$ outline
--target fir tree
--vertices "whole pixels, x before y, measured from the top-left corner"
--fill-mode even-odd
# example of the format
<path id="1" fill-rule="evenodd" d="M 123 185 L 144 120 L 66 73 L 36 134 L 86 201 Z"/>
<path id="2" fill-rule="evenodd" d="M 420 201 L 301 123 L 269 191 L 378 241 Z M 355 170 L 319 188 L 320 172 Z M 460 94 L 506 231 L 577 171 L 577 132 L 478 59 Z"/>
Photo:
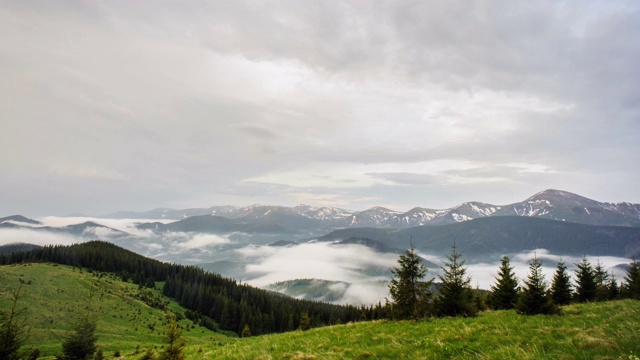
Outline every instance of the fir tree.
<path id="1" fill-rule="evenodd" d="M 431 295 L 429 288 L 433 282 L 433 278 L 426 282 L 421 281 L 426 275 L 428 270 L 421 262 L 421 258 L 416 254 L 412 243 L 410 243 L 410 249 L 400 255 L 398 261 L 399 267 L 391 269 L 392 278 L 389 284 L 389 290 L 392 300 L 393 311 L 396 318 L 401 319 L 417 319 L 425 316 L 427 311 L 427 305 Z"/>
<path id="2" fill-rule="evenodd" d="M 550 290 L 553 302 L 558 305 L 566 305 L 570 303 L 572 298 L 572 287 L 571 280 L 564 262 L 561 261 L 557 263 L 557 268 L 552 280 L 551 288 Z"/>
<path id="3" fill-rule="evenodd" d="M 529 273 L 527 278 L 524 282 L 524 285 L 517 304 L 516 309 L 518 313 L 526 315 L 545 314 L 555 314 L 559 312 L 558 308 L 553 302 L 547 291 L 547 285 L 542 272 L 542 262 L 538 258 L 534 256 L 534 259 L 529 262 Z"/>
<path id="4" fill-rule="evenodd" d="M 609 299 L 609 293 L 608 289 L 609 281 L 609 275 L 603 265 L 602 265 L 599 260 L 594 268 L 594 272 L 596 285 L 596 295 L 595 297 L 596 301 L 605 301 Z"/>
<path id="5" fill-rule="evenodd" d="M 22 284 L 15 290 L 10 290 L 10 308 L 8 312 L 0 310 L 0 359 L 15 360 L 19 359 L 19 350 L 26 341 L 28 337 L 28 330 L 25 320 L 20 316 L 24 313 L 25 309 L 18 309 L 18 302 L 21 296 Z"/>
<path id="6" fill-rule="evenodd" d="M 439 294 L 435 302 L 435 311 L 438 316 L 475 316 L 478 310 L 473 300 L 473 292 L 470 286 L 471 277 L 465 277 L 466 271 L 464 263 L 454 241 L 452 245 L 452 253 L 448 257 L 448 261 L 444 263 L 445 267 L 442 267 L 443 275 L 439 277 L 441 284 L 439 289 Z"/>
<path id="7" fill-rule="evenodd" d="M 249 326 L 245 324 L 242 330 L 241 335 L 242 338 L 251 337 L 251 332 Z"/>
<path id="8" fill-rule="evenodd" d="M 511 267 L 509 258 L 505 255 L 502 259 L 495 285 L 491 286 L 491 292 L 488 298 L 488 300 L 490 307 L 497 310 L 502 309 L 510 309 L 514 308 L 518 300 L 518 280 L 513 271 L 513 267 Z"/>
<path id="9" fill-rule="evenodd" d="M 303 312 L 300 318 L 299 329 L 303 331 L 309 330 L 311 327 L 311 320 L 307 312 Z"/>
<path id="10" fill-rule="evenodd" d="M 183 351 L 185 347 L 185 342 L 182 336 L 182 330 L 177 322 L 175 316 L 172 316 L 168 326 L 166 334 L 164 340 L 166 346 L 162 353 L 160 353 L 159 360 L 184 360 Z"/>
<path id="11" fill-rule="evenodd" d="M 62 354 L 61 359 L 66 360 L 84 360 L 89 359 L 93 356 L 97 349 L 97 344 L 98 336 L 96 335 L 97 325 L 97 317 L 93 308 L 93 298 L 95 294 L 95 288 L 92 288 L 87 297 L 87 304 L 83 313 L 75 321 L 73 325 L 73 332 L 64 341 L 62 345 Z"/>
<path id="12" fill-rule="evenodd" d="M 609 278 L 609 280 L 606 287 L 607 287 L 607 299 L 609 300 L 613 300 L 618 298 L 619 296 L 620 290 L 614 275 L 611 271 Z"/>
<path id="13" fill-rule="evenodd" d="M 625 278 L 624 277 L 625 282 L 623 290 L 624 297 L 633 299 L 640 300 L 640 263 L 635 258 L 627 270 Z"/>
<path id="14" fill-rule="evenodd" d="M 575 264 L 578 268 L 575 273 L 577 281 L 576 290 L 576 297 L 578 302 L 587 302 L 595 300 L 597 287 L 596 276 L 591 264 L 587 260 L 584 256 L 581 263 Z"/>

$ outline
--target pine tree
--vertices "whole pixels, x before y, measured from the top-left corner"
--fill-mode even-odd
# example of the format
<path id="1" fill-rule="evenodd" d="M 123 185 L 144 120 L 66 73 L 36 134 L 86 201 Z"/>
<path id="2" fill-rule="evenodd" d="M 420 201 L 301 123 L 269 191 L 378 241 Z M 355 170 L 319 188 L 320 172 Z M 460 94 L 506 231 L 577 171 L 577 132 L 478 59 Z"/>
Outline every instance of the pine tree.
<path id="1" fill-rule="evenodd" d="M 15 290 L 9 290 L 11 307 L 8 312 L 0 310 L 0 359 L 15 360 L 19 359 L 19 350 L 26 341 L 28 337 L 28 329 L 25 320 L 20 318 L 26 309 L 18 309 L 18 302 L 21 296 L 22 284 Z"/>
<path id="2" fill-rule="evenodd" d="M 497 310 L 502 309 L 510 309 L 514 308 L 518 300 L 518 280 L 513 271 L 513 267 L 511 267 L 509 258 L 505 255 L 502 259 L 495 285 L 491 286 L 491 292 L 488 298 L 488 300 L 490 307 Z"/>
<path id="3" fill-rule="evenodd" d="M 93 287 L 87 297 L 87 304 L 83 314 L 77 319 L 73 325 L 73 332 L 64 341 L 62 345 L 62 354 L 61 359 L 66 360 L 84 360 L 89 359 L 93 356 L 97 349 L 97 344 L 98 336 L 96 335 L 97 325 L 97 317 L 93 308 L 93 298 L 95 294 L 95 290 Z"/>
<path id="4" fill-rule="evenodd" d="M 524 285 L 517 304 L 516 309 L 518 313 L 526 315 L 545 314 L 554 314 L 559 313 L 559 309 L 553 302 L 547 291 L 547 285 L 542 272 L 542 262 L 538 258 L 534 256 L 534 259 L 529 262 L 529 273 L 527 278 L 524 282 Z"/>
<path id="5" fill-rule="evenodd" d="M 303 331 L 309 330 L 311 327 L 311 320 L 307 312 L 303 312 L 300 318 L 299 329 Z"/>
<path id="6" fill-rule="evenodd" d="M 578 302 L 587 302 L 595 300 L 597 287 L 596 276 L 591 264 L 587 260 L 584 256 L 581 263 L 575 264 L 578 268 L 575 273 L 577 281 L 576 290 L 576 297 Z"/>
<path id="7" fill-rule="evenodd" d="M 623 290 L 624 297 L 633 299 L 640 300 L 640 263 L 635 258 L 627 270 L 625 278 L 625 282 Z"/>
<path id="8" fill-rule="evenodd" d="M 428 269 L 421 263 L 421 259 L 416 253 L 412 243 L 410 243 L 410 249 L 400 255 L 398 261 L 399 267 L 391 269 L 392 278 L 389 284 L 389 290 L 392 300 L 392 305 L 395 317 L 399 319 L 418 319 L 423 317 L 427 314 L 428 301 L 431 296 L 429 289 L 433 282 L 433 278 L 425 283 L 421 280 L 426 276 Z"/>
<path id="9" fill-rule="evenodd" d="M 250 325 L 245 324 L 242 330 L 241 335 L 242 338 L 251 337 L 251 332 L 249 326 Z"/>
<path id="10" fill-rule="evenodd" d="M 611 271 L 609 278 L 609 280 L 607 286 L 607 299 L 610 300 L 614 300 L 618 298 L 619 296 L 620 290 L 614 275 Z"/>
<path id="11" fill-rule="evenodd" d="M 464 263 L 454 241 L 452 245 L 452 253 L 448 257 L 448 261 L 444 263 L 445 267 L 441 267 L 443 271 L 443 275 L 439 277 L 441 284 L 439 289 L 439 294 L 435 301 L 435 311 L 438 316 L 475 316 L 478 310 L 473 300 L 473 292 L 470 286 L 471 278 L 465 276 L 466 270 Z"/>
<path id="12" fill-rule="evenodd" d="M 177 322 L 175 316 L 172 316 L 168 326 L 166 334 L 164 340 L 166 346 L 162 353 L 160 353 L 159 358 L 161 360 L 184 360 L 183 351 L 185 347 L 185 342 L 182 336 L 182 330 Z"/>
<path id="13" fill-rule="evenodd" d="M 596 301 L 605 301 L 609 299 L 609 293 L 608 289 L 609 279 L 609 275 L 603 265 L 602 265 L 599 260 L 594 268 L 594 272 L 596 285 L 596 295 L 595 297 Z"/>
<path id="14" fill-rule="evenodd" d="M 558 305 L 566 305 L 570 303 L 572 298 L 572 287 L 571 280 L 564 262 L 560 260 L 557 264 L 556 271 L 552 280 L 551 288 L 550 290 L 553 302 Z"/>

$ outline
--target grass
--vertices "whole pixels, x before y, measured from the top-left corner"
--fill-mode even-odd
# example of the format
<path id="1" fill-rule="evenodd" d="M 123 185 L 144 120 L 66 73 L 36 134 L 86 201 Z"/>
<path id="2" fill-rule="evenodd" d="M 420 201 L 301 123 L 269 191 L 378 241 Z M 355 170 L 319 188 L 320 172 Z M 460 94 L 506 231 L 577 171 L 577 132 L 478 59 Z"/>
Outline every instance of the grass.
<path id="1" fill-rule="evenodd" d="M 227 337 L 194 325 L 188 320 L 181 320 L 187 345 L 185 351 L 186 359 L 476 359 L 636 359 L 640 352 L 640 301 L 626 300 L 601 303 L 582 304 L 563 307 L 563 316 L 521 316 L 512 311 L 487 311 L 474 318 L 450 318 L 419 321 L 380 321 L 341 325 L 309 330 L 240 339 Z M 146 348 L 160 349 L 165 328 L 167 310 L 163 311 L 151 307 L 137 298 L 138 287 L 108 276 L 98 279 L 97 275 L 69 267 L 46 264 L 0 267 L 0 310 L 8 307 L 7 290 L 18 287 L 20 278 L 25 282 L 32 281 L 31 285 L 23 285 L 24 296 L 19 306 L 28 308 L 27 317 L 32 328 L 30 341 L 26 348 L 40 348 L 45 359 L 60 353 L 60 339 L 70 328 L 69 321 L 86 300 L 84 296 L 98 280 L 100 316 L 98 327 L 99 345 L 108 359 L 117 350 L 128 359 L 139 359 Z M 179 312 L 183 311 L 176 303 L 170 302 L 169 309 Z"/>
<path id="2" fill-rule="evenodd" d="M 207 358 L 224 359 L 623 359 L 640 354 L 640 302 L 628 300 L 601 303 L 565 306 L 563 316 L 521 316 L 512 311 L 485 311 L 475 318 L 455 318 L 435 319 L 416 322 L 404 321 L 397 322 L 381 321 L 335 326 L 308 331 L 233 340 L 224 345 L 207 351 Z"/>
<path id="3" fill-rule="evenodd" d="M 184 313 L 183 309 L 176 303 L 161 295 L 159 291 L 151 291 L 150 296 L 168 305 L 163 310 L 152 307 L 140 299 L 138 286 L 130 283 L 124 283 L 117 278 L 112 276 L 79 270 L 71 267 L 48 264 L 30 264 L 0 267 L 0 309 L 9 309 L 8 289 L 18 289 L 22 282 L 22 297 L 18 303 L 18 307 L 27 309 L 26 316 L 30 330 L 29 342 L 25 345 L 25 350 L 36 348 L 40 349 L 43 359 L 61 353 L 61 343 L 63 338 L 72 328 L 72 323 L 86 303 L 91 289 L 96 289 L 93 299 L 98 317 L 97 335 L 99 336 L 98 344 L 106 356 L 118 351 L 124 355 L 131 355 L 139 347 L 140 351 L 146 348 L 160 349 L 167 324 L 167 316 L 173 312 Z M 228 337 L 193 324 L 190 320 L 182 319 L 179 324 L 185 329 L 183 334 L 188 343 L 205 343 L 225 341 Z"/>

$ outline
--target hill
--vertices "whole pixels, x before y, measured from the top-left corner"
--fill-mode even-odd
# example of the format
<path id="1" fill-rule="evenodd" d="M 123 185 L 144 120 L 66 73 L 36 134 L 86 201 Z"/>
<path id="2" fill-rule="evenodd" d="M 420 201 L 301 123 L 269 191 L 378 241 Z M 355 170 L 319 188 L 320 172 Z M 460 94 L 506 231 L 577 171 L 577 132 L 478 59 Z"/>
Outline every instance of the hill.
<path id="1" fill-rule="evenodd" d="M 51 246 L 0 256 L 0 263 L 5 265 L 35 262 L 51 262 L 104 272 L 115 273 L 122 278 L 129 278 L 142 287 L 160 281 L 164 282 L 163 294 L 177 300 L 183 307 L 207 316 L 219 324 L 222 329 L 240 333 L 245 325 L 249 325 L 255 335 L 289 330 L 290 323 L 298 324 L 303 313 L 309 316 L 312 326 L 320 326 L 339 321 L 352 321 L 360 319 L 358 309 L 352 306 L 342 306 L 295 299 L 278 295 L 268 291 L 241 284 L 216 274 L 208 273 L 199 268 L 166 263 L 147 258 L 107 242 L 93 241 L 69 246 Z"/>
<path id="2" fill-rule="evenodd" d="M 640 302 L 631 300 L 568 306 L 563 308 L 564 316 L 518 316 L 513 310 L 483 312 L 476 318 L 451 318 L 417 321 L 378 321 L 334 326 L 301 332 L 262 336 L 253 338 L 232 340 L 226 345 L 204 350 L 206 358 L 225 359 L 600 359 L 637 359 L 640 352 L 638 337 L 640 333 Z"/>
<path id="3" fill-rule="evenodd" d="M 640 354 L 640 346 L 637 340 L 640 332 L 640 301 L 626 300 L 565 306 L 563 316 L 521 316 L 512 311 L 485 311 L 475 318 L 449 318 L 418 321 L 374 321 L 332 326 L 309 330 L 239 339 L 210 331 L 186 319 L 180 321 L 187 344 L 185 351 L 186 359 L 358 359 L 409 358 L 432 359 L 454 358 L 459 359 L 516 359 L 598 358 L 619 359 Z M 117 351 L 128 359 L 140 359 L 145 349 L 151 348 L 159 352 L 166 325 L 166 315 L 170 313 L 186 313 L 184 309 L 155 290 L 140 289 L 134 284 L 121 282 L 113 276 L 56 264 L 29 264 L 0 267 L 0 309 L 7 309 L 6 291 L 22 284 L 23 295 L 18 307 L 25 307 L 32 335 L 24 350 L 40 349 L 42 359 L 52 359 L 60 350 L 60 337 L 70 330 L 69 321 L 76 316 L 76 311 L 85 304 L 85 296 L 92 287 L 96 288 L 99 302 L 98 344 L 108 359 Z"/>
<path id="4" fill-rule="evenodd" d="M 22 284 L 21 292 L 22 296 L 17 307 L 26 309 L 25 317 L 31 330 L 25 349 L 39 348 L 43 357 L 61 354 L 61 340 L 72 328 L 71 322 L 86 304 L 90 289 L 94 289 L 93 305 L 99 314 L 97 331 L 99 347 L 103 349 L 105 355 L 120 351 L 124 354 L 131 354 L 137 346 L 144 348 L 158 348 L 165 333 L 168 314 L 177 313 L 184 318 L 179 323 L 185 329 L 184 335 L 189 343 L 204 343 L 214 341 L 225 341 L 227 336 L 200 326 L 185 318 L 186 310 L 157 290 L 141 289 L 135 284 L 120 281 L 116 276 L 61 265 L 40 263 L 34 264 L 0 266 L 0 309 L 9 309 L 8 289 L 16 289 Z"/>

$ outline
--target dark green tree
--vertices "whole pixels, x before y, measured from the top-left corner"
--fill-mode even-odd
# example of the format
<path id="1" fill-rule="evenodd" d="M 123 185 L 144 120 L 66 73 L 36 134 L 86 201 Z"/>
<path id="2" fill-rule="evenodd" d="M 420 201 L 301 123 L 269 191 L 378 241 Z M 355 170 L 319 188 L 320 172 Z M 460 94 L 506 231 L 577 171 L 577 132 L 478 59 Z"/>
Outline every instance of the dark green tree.
<path id="1" fill-rule="evenodd" d="M 521 314 L 527 315 L 544 314 L 555 314 L 559 313 L 559 308 L 553 302 L 551 297 L 547 292 L 547 285 L 542 272 L 542 261 L 534 256 L 534 259 L 529 262 L 529 273 L 527 277 L 524 281 L 524 285 L 520 294 L 519 300 L 516 306 L 516 311 Z"/>
<path id="2" fill-rule="evenodd" d="M 577 270 L 575 271 L 576 279 L 576 298 L 578 302 L 587 302 L 595 300 L 597 288 L 596 275 L 591 265 L 584 256 L 581 263 L 575 264 L 577 266 Z"/>
<path id="3" fill-rule="evenodd" d="M 502 259 L 495 285 L 491 286 L 491 292 L 488 298 L 488 305 L 492 308 L 497 310 L 502 309 L 510 309 L 514 308 L 518 300 L 518 280 L 513 271 L 513 267 L 511 267 L 509 258 L 505 255 Z"/>
<path id="4" fill-rule="evenodd" d="M 626 275 L 624 279 L 625 282 L 622 291 L 624 297 L 633 299 L 640 300 L 640 263 L 635 258 L 627 270 Z"/>
<path id="5" fill-rule="evenodd" d="M 251 333 L 250 329 L 248 325 L 244 325 L 243 330 L 242 328 L 241 336 L 242 338 L 251 337 Z"/>
<path id="6" fill-rule="evenodd" d="M 409 249 L 399 256 L 398 262 L 399 267 L 391 269 L 392 274 L 392 278 L 389 284 L 389 290 L 392 301 L 392 307 L 395 318 L 400 319 L 418 319 L 424 317 L 427 313 L 429 300 L 431 297 L 430 287 L 433 283 L 433 278 L 425 282 L 423 280 L 429 270 L 422 263 L 421 258 L 417 255 L 411 241 Z"/>
<path id="7" fill-rule="evenodd" d="M 182 336 L 182 330 L 178 324 L 175 316 L 171 316 L 164 339 L 165 346 L 164 350 L 160 353 L 159 358 L 161 360 L 184 360 L 183 350 L 184 350 L 186 344 Z"/>
<path id="8" fill-rule="evenodd" d="M 609 281 L 609 274 L 599 260 L 594 268 L 594 272 L 596 285 L 596 295 L 595 297 L 596 301 L 605 301 L 609 299 L 609 293 L 608 289 Z"/>
<path id="9" fill-rule="evenodd" d="M 23 317 L 25 309 L 18 309 L 18 303 L 21 296 L 22 284 L 17 289 L 9 291 L 11 308 L 7 311 L 0 310 L 0 359 L 15 360 L 20 359 L 19 352 L 20 348 L 27 341 L 29 330 Z"/>
<path id="10" fill-rule="evenodd" d="M 96 335 L 97 325 L 97 317 L 93 307 L 93 300 L 95 293 L 95 287 L 92 287 L 86 299 L 86 305 L 84 310 L 75 321 L 72 333 L 65 338 L 62 345 L 62 360 L 86 360 L 92 358 L 97 349 L 97 344 L 98 336 Z"/>
<path id="11" fill-rule="evenodd" d="M 614 272 L 610 272 L 609 280 L 606 286 L 607 288 L 607 299 L 610 300 L 614 300 L 618 298 L 619 296 L 620 290 L 617 282 L 613 273 Z"/>
<path id="12" fill-rule="evenodd" d="M 303 312 L 300 317 L 299 329 L 303 331 L 309 330 L 311 327 L 311 320 L 307 312 Z"/>
<path id="13" fill-rule="evenodd" d="M 473 299 L 473 291 L 470 286 L 471 278 L 466 276 L 466 269 L 464 265 L 465 260 L 461 260 L 461 255 L 458 251 L 455 242 L 452 245 L 452 252 L 442 268 L 443 275 L 438 275 L 442 285 L 438 288 L 439 293 L 435 301 L 435 313 L 439 316 L 475 316 L 478 310 Z"/>
<path id="14" fill-rule="evenodd" d="M 572 289 L 571 279 L 568 273 L 564 262 L 560 260 L 557 264 L 556 272 L 553 277 L 550 291 L 553 302 L 558 305 L 566 305 L 571 302 L 573 290 Z"/>

